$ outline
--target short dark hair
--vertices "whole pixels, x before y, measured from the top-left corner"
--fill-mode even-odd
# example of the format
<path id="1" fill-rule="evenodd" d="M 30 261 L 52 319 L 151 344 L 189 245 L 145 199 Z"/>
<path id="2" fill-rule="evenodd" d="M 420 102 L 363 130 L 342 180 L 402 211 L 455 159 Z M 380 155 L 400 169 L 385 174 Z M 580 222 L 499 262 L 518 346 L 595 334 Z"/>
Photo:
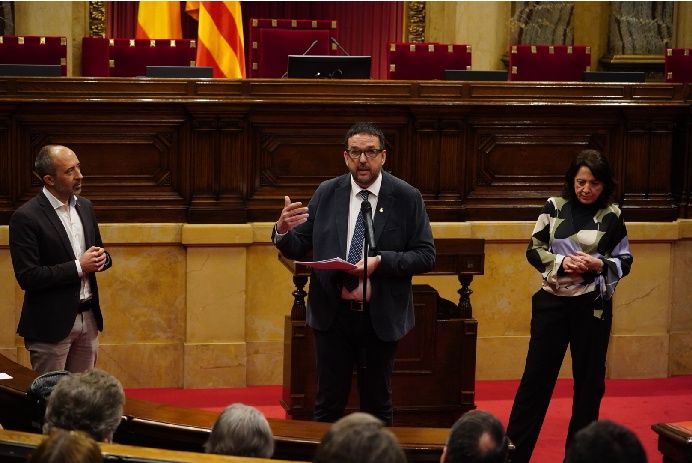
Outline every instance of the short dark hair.
<path id="1" fill-rule="evenodd" d="M 58 149 L 63 147 L 60 145 L 44 145 L 39 151 L 36 157 L 34 165 L 34 170 L 41 180 L 46 175 L 55 175 L 56 173 L 55 166 L 53 160 L 53 155 Z"/>
<path id="2" fill-rule="evenodd" d="M 114 433 L 121 421 L 125 399 L 122 385 L 116 378 L 102 370 L 94 369 L 87 372 L 72 374 L 61 379 L 53 389 L 48 400 L 45 417 L 44 433 L 48 433 L 55 427 L 67 430 L 77 430 L 85 432 L 98 441 L 111 440 Z"/>
<path id="3" fill-rule="evenodd" d="M 566 452 L 565 463 L 647 463 L 647 458 L 643 446 L 635 434 L 624 426 L 608 420 L 600 420 L 592 423 L 576 433 Z"/>
<path id="4" fill-rule="evenodd" d="M 388 430 L 383 428 L 383 423 L 375 417 L 362 412 L 358 412 L 342 418 L 333 424 L 330 429 L 323 437 L 315 452 L 313 463 L 406 463 L 406 457 L 395 436 Z"/>
<path id="5" fill-rule="evenodd" d="M 348 140 L 355 135 L 359 134 L 363 134 L 372 135 L 378 137 L 380 144 L 380 149 L 386 149 L 386 139 L 382 131 L 376 126 L 371 122 L 358 122 L 351 126 L 347 132 L 344 140 L 344 144 L 347 150 L 348 148 Z"/>
<path id="6" fill-rule="evenodd" d="M 595 203 L 601 208 L 609 205 L 616 185 L 610 165 L 606 157 L 596 150 L 590 149 L 580 151 L 574 159 L 565 173 L 565 183 L 562 197 L 573 202 L 578 201 L 574 188 L 574 180 L 579 170 L 583 166 L 588 167 L 595 178 L 603 183 L 603 190 Z"/>
<path id="7" fill-rule="evenodd" d="M 214 424 L 209 439 L 204 446 L 207 453 L 263 458 L 269 458 L 273 455 L 275 443 L 270 426 L 264 415 L 255 408 L 237 402 L 225 408 Z"/>
<path id="8" fill-rule="evenodd" d="M 487 412 L 479 410 L 471 410 L 458 419 L 451 428 L 447 443 L 447 463 L 503 463 L 507 461 L 508 451 L 508 441 L 501 423 L 495 416 Z M 490 440 L 489 445 L 481 445 L 481 440 L 486 435 Z"/>

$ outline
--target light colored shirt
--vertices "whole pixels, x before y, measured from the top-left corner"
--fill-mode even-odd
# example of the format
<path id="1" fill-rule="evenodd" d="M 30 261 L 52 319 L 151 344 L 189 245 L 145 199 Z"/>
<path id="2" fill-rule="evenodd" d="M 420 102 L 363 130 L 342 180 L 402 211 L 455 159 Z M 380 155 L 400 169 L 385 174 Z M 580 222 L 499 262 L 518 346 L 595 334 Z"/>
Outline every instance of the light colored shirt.
<path id="1" fill-rule="evenodd" d="M 70 199 L 68 204 L 64 204 L 51 193 L 48 189 L 44 187 L 43 192 L 54 209 L 65 229 L 74 254 L 76 258 L 75 262 L 78 274 L 81 279 L 80 292 L 80 301 L 84 301 L 90 299 L 92 295 L 87 275 L 82 270 L 79 260 L 86 250 L 83 225 L 75 207 L 77 198 L 74 194 Z"/>
<path id="2" fill-rule="evenodd" d="M 342 257 L 346 259 L 350 248 L 356 222 L 361 209 L 361 205 L 362 201 L 359 195 L 363 188 L 356 184 L 351 175 L 350 179 L 351 183 L 351 190 L 349 206 L 349 216 L 346 254 Z M 381 171 L 374 183 L 367 188 L 369 192 L 368 200 L 370 203 L 373 216 L 373 221 L 377 212 L 376 207 L 382 182 L 382 176 Z M 358 285 L 353 291 L 349 291 L 343 286 L 340 298 L 352 300 L 362 300 L 363 296 L 363 280 L 361 278 Z M 369 302 L 372 293 L 370 279 L 368 279 L 368 289 L 366 298 Z"/>

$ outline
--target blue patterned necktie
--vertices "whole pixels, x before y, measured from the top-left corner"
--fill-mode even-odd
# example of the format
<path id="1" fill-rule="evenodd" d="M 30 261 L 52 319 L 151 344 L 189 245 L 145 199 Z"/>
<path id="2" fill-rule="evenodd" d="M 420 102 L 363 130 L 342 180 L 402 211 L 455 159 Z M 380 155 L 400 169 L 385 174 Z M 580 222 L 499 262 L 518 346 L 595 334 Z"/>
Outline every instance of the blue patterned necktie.
<path id="1" fill-rule="evenodd" d="M 348 262 L 356 264 L 361 259 L 362 255 L 364 236 L 364 219 L 362 211 L 358 214 L 354 229 L 354 231 L 347 259 Z M 368 201 L 369 191 L 367 190 L 362 190 L 357 195 L 364 201 Z"/>
<path id="2" fill-rule="evenodd" d="M 347 258 L 348 262 L 355 264 L 362 258 L 364 235 L 365 230 L 363 212 L 359 211 L 355 225 L 350 247 Z M 344 281 L 344 285 L 350 292 L 358 286 L 358 279 L 353 276 L 347 275 Z M 370 192 L 367 190 L 363 190 L 358 193 L 358 195 L 363 201 L 367 201 Z"/>

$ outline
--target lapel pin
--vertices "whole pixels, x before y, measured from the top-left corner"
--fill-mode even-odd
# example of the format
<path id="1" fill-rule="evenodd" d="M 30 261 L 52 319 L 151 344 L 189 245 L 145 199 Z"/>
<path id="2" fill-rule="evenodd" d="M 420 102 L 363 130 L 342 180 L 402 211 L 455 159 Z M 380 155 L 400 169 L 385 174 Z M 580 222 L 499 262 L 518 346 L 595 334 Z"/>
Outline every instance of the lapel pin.
<path id="1" fill-rule="evenodd" d="M 379 211 L 381 214 L 383 212 L 383 208 L 380 208 Z"/>

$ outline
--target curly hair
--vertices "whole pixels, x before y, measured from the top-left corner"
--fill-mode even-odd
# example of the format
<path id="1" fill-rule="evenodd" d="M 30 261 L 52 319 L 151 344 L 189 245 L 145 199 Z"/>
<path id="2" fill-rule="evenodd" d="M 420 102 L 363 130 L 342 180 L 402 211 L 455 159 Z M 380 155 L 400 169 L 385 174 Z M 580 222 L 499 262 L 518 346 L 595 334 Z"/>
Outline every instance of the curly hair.
<path id="1" fill-rule="evenodd" d="M 48 401 L 43 429 L 44 433 L 48 433 L 55 427 L 67 430 L 78 430 L 90 434 L 96 441 L 110 441 L 122 418 L 125 399 L 123 388 L 120 382 L 113 376 L 101 370 L 96 369 L 83 373 L 72 374 L 60 380 L 53 390 Z"/>
<path id="2" fill-rule="evenodd" d="M 28 463 L 101 463 L 103 459 L 99 445 L 91 438 L 86 434 L 79 431 L 67 431 L 56 427 L 29 456 Z"/>

